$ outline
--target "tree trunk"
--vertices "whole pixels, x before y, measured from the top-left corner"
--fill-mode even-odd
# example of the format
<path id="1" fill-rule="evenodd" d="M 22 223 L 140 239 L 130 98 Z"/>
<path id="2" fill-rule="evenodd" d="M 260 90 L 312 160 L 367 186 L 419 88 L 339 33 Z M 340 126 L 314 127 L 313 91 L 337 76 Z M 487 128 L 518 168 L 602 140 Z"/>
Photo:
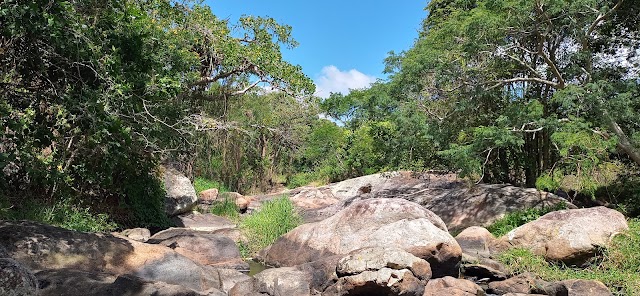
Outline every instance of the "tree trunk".
<path id="1" fill-rule="evenodd" d="M 618 138 L 617 147 L 631 158 L 636 164 L 640 165 L 640 151 L 631 143 L 629 139 L 619 125 L 613 119 L 609 118 L 608 121 L 610 127 L 612 131 Z"/>

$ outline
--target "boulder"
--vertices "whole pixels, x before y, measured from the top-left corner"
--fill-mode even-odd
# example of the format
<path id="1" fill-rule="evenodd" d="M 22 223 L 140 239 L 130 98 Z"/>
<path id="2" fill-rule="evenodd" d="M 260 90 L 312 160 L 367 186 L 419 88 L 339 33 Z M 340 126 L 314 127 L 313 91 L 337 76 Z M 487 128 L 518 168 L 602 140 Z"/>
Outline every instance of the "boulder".
<path id="1" fill-rule="evenodd" d="M 97 273 L 107 273 L 115 275 L 130 274 L 137 276 L 149 281 L 161 281 L 171 284 L 180 285 L 198 291 L 205 291 L 211 288 L 216 288 L 215 276 L 211 268 L 200 265 L 165 246 L 143 243 L 107 234 L 77 232 L 39 223 L 27 221 L 0 221 L 0 246 L 4 247 L 9 255 L 17 261 L 34 270 L 59 269 L 64 268 Z"/>
<path id="2" fill-rule="evenodd" d="M 394 295 L 415 295 L 419 296 L 423 294 L 425 285 L 432 275 L 429 263 L 400 249 L 392 248 L 375 247 L 356 250 L 340 260 L 337 265 L 336 270 L 338 281 L 326 290 L 324 294 L 333 295 L 366 295 L 380 293 Z"/>
<path id="3" fill-rule="evenodd" d="M 507 242 L 513 247 L 522 247 L 531 249 L 535 254 L 542 255 L 548 260 L 580 265 L 595 255 L 599 249 L 608 246 L 613 236 L 628 229 L 625 217 L 617 211 L 604 207 L 565 210 L 548 213 L 536 220 L 516 228 L 500 239 Z"/>
<path id="4" fill-rule="evenodd" d="M 215 188 L 211 188 L 200 192 L 199 195 L 200 197 L 199 202 L 207 204 L 210 204 L 217 200 L 219 194 L 219 190 Z"/>
<path id="5" fill-rule="evenodd" d="M 367 247 L 394 247 L 402 249 L 418 257 L 426 260 L 430 263 L 434 276 L 457 275 L 459 262 L 461 257 L 461 249 L 453 237 L 449 234 L 445 225 L 439 217 L 417 204 L 401 199 L 369 199 L 355 202 L 333 216 L 320 222 L 304 224 L 292 230 L 280 238 L 270 247 L 260 252 L 259 256 L 261 260 L 272 266 L 292 266 L 310 262 L 333 255 L 345 255 L 355 250 Z"/>
<path id="6" fill-rule="evenodd" d="M 482 184 L 470 186 L 454 174 L 435 172 L 428 172 L 422 173 L 402 171 L 364 176 L 320 187 L 305 187 L 294 189 L 289 192 L 290 197 L 297 207 L 301 208 L 306 222 L 316 222 L 330 217 L 354 201 L 370 198 L 402 198 L 419 204 L 430 210 L 440 217 L 451 231 L 457 231 L 472 226 L 487 226 L 511 212 L 536 207 L 550 206 L 565 202 L 570 207 L 575 207 L 564 199 L 553 194 L 530 188 L 522 188 L 504 184 Z"/>
<path id="7" fill-rule="evenodd" d="M 224 292 L 213 288 L 203 292 L 198 292 L 181 286 L 168 284 L 163 282 L 157 282 L 149 281 L 130 275 L 124 275 L 118 276 L 102 273 L 93 273 L 75 270 L 62 269 L 58 270 L 45 270 L 35 274 L 42 286 L 39 296 L 56 296 L 60 295 L 71 296 L 106 296 L 117 295 L 140 296 L 152 295 L 163 296 L 219 296 L 226 295 Z"/>
<path id="8" fill-rule="evenodd" d="M 485 294 L 482 288 L 473 282 L 464 279 L 460 279 L 448 276 L 436 279 L 434 279 L 429 281 L 424 289 L 424 296 L 442 296 L 446 295 L 455 296 L 481 296 Z"/>
<path id="9" fill-rule="evenodd" d="M 35 277 L 31 271 L 21 264 L 14 260 L 9 258 L 0 258 L 0 295 L 7 296 L 34 296 L 39 295 L 38 283 Z"/>
<path id="10" fill-rule="evenodd" d="M 308 296 L 312 295 L 312 286 L 311 288 L 312 276 L 308 272 L 302 271 L 294 267 L 283 267 L 279 268 L 267 269 L 257 274 L 251 279 L 236 284 L 228 293 L 229 296 L 240 296 L 263 295 L 275 296 L 284 295 Z"/>
<path id="11" fill-rule="evenodd" d="M 178 253 L 190 259 L 199 264 L 221 268 L 226 268 L 244 270 L 249 270 L 248 264 L 242 260 L 238 247 L 233 240 L 225 236 L 193 231 L 191 232 L 173 236 L 160 241 L 154 240 L 153 242 L 173 249 Z"/>
<path id="12" fill-rule="evenodd" d="M 496 239 L 488 230 L 482 227 L 477 226 L 473 226 L 465 229 L 456 236 L 455 238 L 458 243 L 462 249 L 463 253 L 468 254 L 474 256 L 486 257 L 490 256 L 490 247 Z"/>
<path id="13" fill-rule="evenodd" d="M 121 232 L 120 234 L 128 238 L 129 239 L 141 242 L 145 242 L 148 241 L 151 236 L 150 232 L 148 229 L 144 228 L 135 228 L 133 229 L 127 229 Z"/>
<path id="14" fill-rule="evenodd" d="M 538 278 L 534 274 L 530 273 L 524 273 L 502 281 L 498 281 L 492 282 L 488 284 L 488 292 L 494 293 L 499 295 L 509 293 L 519 293 L 523 294 L 536 293 L 543 293 L 545 288 L 549 283 Z"/>
<path id="15" fill-rule="evenodd" d="M 598 281 L 592 280 L 565 280 L 563 281 L 557 282 L 547 285 L 544 290 L 545 294 L 552 296 L 613 296 L 610 290 L 602 283 Z"/>
<path id="16" fill-rule="evenodd" d="M 184 213 L 190 212 L 195 206 L 198 199 L 194 188 L 190 180 L 186 176 L 175 169 L 168 167 L 163 167 L 163 175 L 164 187 L 166 192 L 165 205 L 165 211 L 169 216 L 173 216 Z"/>
<path id="17" fill-rule="evenodd" d="M 196 212 L 185 215 L 182 215 L 171 218 L 176 226 L 182 228 L 186 228 L 198 231 L 213 231 L 230 228 L 235 228 L 236 226 L 233 222 L 226 218 L 211 214 L 208 213 L 202 214 Z"/>
<path id="18" fill-rule="evenodd" d="M 424 291 L 424 283 L 415 277 L 409 270 L 405 269 L 399 270 L 385 267 L 375 271 L 367 271 L 354 275 L 339 278 L 337 282 L 326 290 L 322 295 L 393 295 L 420 296 Z"/>

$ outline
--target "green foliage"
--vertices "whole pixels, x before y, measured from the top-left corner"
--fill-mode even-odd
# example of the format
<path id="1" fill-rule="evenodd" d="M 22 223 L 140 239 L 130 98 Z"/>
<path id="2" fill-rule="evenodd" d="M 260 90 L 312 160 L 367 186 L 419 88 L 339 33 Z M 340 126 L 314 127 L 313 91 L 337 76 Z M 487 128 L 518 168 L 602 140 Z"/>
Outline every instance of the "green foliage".
<path id="1" fill-rule="evenodd" d="M 226 217 L 234 221 L 239 221 L 239 209 L 235 202 L 235 200 L 226 196 L 225 196 L 223 200 L 215 203 L 211 205 L 210 209 L 210 213 L 216 215 Z"/>
<path id="2" fill-rule="evenodd" d="M 605 249 L 598 260 L 585 268 L 570 267 L 548 262 L 541 256 L 536 255 L 525 249 L 512 249 L 503 253 L 499 257 L 499 261 L 505 264 L 515 273 L 531 272 L 548 281 L 556 281 L 570 279 L 577 279 L 598 280 L 602 282 L 613 291 L 615 295 L 640 295 L 640 274 L 638 274 L 638 266 L 640 266 L 640 253 L 638 249 L 640 242 L 640 221 L 633 219 L 628 221 L 630 228 L 626 233 L 616 236 L 609 247 Z"/>
<path id="3" fill-rule="evenodd" d="M 248 242 L 244 249 L 246 250 L 248 255 L 254 254 L 271 244 L 278 238 L 299 225 L 303 221 L 296 211 L 292 202 L 285 196 L 284 196 L 265 202 L 258 211 L 242 219 L 240 227 L 248 239 Z"/>
<path id="4" fill-rule="evenodd" d="M 7 209 L 0 213 L 0 219 L 25 220 L 32 220 L 72 230 L 90 232 L 106 232 L 113 231 L 119 226 L 113 222 L 107 214 L 93 212 L 90 208 L 80 206 L 74 203 L 69 199 L 65 199 L 57 202 L 52 205 L 30 200 L 27 200 L 23 206 L 19 209 Z"/>
<path id="5" fill-rule="evenodd" d="M 553 206 L 520 210 L 506 214 L 505 216 L 491 224 L 487 229 L 488 230 L 497 237 L 503 236 L 512 230 L 529 222 L 533 221 L 546 214 L 555 211 L 566 209 L 566 204 L 560 203 Z"/>
<path id="6" fill-rule="evenodd" d="M 197 193 L 199 193 L 205 190 L 214 188 L 218 189 L 218 193 L 230 192 L 230 191 L 225 185 L 220 182 L 212 180 L 207 179 L 199 176 L 194 179 L 193 185 L 196 192 Z"/>

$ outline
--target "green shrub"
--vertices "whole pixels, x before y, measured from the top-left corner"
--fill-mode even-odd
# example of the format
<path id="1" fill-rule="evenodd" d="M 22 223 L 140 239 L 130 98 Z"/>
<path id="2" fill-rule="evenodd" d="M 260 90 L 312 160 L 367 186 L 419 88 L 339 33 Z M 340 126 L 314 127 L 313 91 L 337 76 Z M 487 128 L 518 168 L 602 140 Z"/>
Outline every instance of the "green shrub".
<path id="1" fill-rule="evenodd" d="M 634 219 L 629 221 L 630 228 L 626 233 L 616 236 L 608 249 L 603 250 L 602 256 L 593 263 L 585 268 L 570 267 L 546 261 L 542 256 L 535 255 L 531 251 L 524 249 L 513 249 L 500 254 L 498 260 L 507 265 L 515 273 L 531 272 L 548 281 L 557 281 L 569 279 L 577 279 L 598 280 L 602 282 L 617 295 L 640 295 L 640 220 Z"/>
<path id="2" fill-rule="evenodd" d="M 506 214 L 504 217 L 496 221 L 491 225 L 486 228 L 493 234 L 498 237 L 506 234 L 512 230 L 516 228 L 529 222 L 533 221 L 546 214 L 555 211 L 566 209 L 566 204 L 560 203 L 555 205 L 547 207 L 525 209 Z"/>
<path id="3" fill-rule="evenodd" d="M 243 255 L 248 257 L 256 253 L 274 242 L 278 238 L 299 225 L 303 220 L 296 211 L 292 202 L 288 197 L 283 196 L 272 200 L 265 202 L 258 211 L 244 218 L 240 223 L 240 227 L 248 239 L 247 245 L 242 248 L 245 252 Z"/>
<path id="4" fill-rule="evenodd" d="M 108 214 L 96 214 L 92 212 L 90 208 L 80 206 L 74 203 L 69 199 L 65 199 L 52 205 L 32 200 L 28 200 L 19 208 L 13 208 L 4 212 L 4 218 L 15 220 L 30 220 L 52 225 L 72 230 L 90 232 L 108 232 L 114 230 L 119 226 L 111 220 Z"/>

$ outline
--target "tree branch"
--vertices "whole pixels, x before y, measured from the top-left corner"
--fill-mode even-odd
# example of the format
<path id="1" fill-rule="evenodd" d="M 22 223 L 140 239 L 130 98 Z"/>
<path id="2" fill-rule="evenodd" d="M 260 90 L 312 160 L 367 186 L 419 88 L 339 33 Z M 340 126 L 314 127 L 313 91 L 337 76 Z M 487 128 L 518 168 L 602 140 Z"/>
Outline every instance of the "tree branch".
<path id="1" fill-rule="evenodd" d="M 614 6 L 614 7 L 604 14 L 598 16 L 585 33 L 585 37 L 586 35 L 587 37 L 599 26 L 601 22 L 605 20 L 614 12 L 618 9 L 619 9 L 622 4 L 625 0 L 619 0 Z"/>
<path id="2" fill-rule="evenodd" d="M 497 83 L 488 89 L 492 89 L 500 86 L 506 84 L 516 82 L 535 82 L 545 84 L 554 87 L 558 87 L 559 85 L 558 83 L 544 79 L 533 77 L 516 77 L 518 78 L 504 79 L 506 80 L 493 81 L 493 83 Z"/>

